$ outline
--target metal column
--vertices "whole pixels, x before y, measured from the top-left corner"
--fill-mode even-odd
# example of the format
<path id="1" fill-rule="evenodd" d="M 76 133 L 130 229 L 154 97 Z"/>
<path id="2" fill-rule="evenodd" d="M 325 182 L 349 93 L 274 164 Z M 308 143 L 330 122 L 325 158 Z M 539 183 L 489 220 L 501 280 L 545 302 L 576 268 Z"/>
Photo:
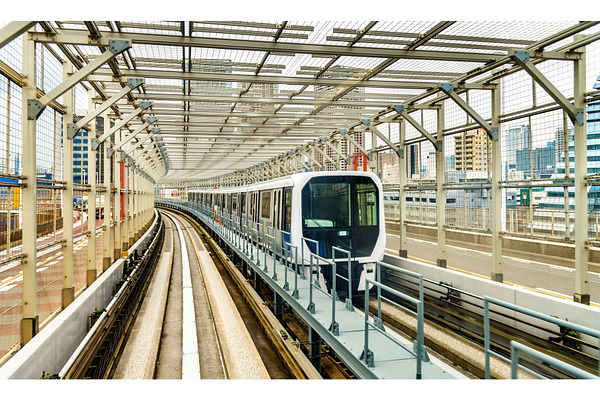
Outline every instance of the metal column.
<path id="1" fill-rule="evenodd" d="M 120 218 L 121 210 L 121 200 L 120 195 L 121 191 L 120 174 L 120 163 L 118 159 L 119 154 L 114 151 L 113 156 L 114 174 L 113 172 L 114 194 L 113 212 L 114 228 L 114 252 L 113 259 L 116 260 L 122 257 L 121 248 L 121 216 Z M 120 130 L 115 133 L 115 142 L 119 141 Z"/>
<path id="2" fill-rule="evenodd" d="M 111 202 L 112 196 L 111 167 L 111 158 L 109 150 L 111 143 L 111 139 L 109 136 L 104 143 L 104 169 L 103 171 L 105 192 L 104 190 L 103 211 L 103 271 L 106 271 L 112 263 L 111 244 Z M 103 113 L 104 125 L 104 133 L 110 128 L 110 121 L 108 117 L 108 112 Z"/>
<path id="3" fill-rule="evenodd" d="M 399 158 L 399 231 L 400 241 L 398 253 L 400 257 L 407 258 L 406 231 L 405 219 L 406 215 L 406 165 L 407 161 L 405 141 L 406 133 L 406 122 L 403 117 L 399 122 L 399 144 L 400 154 L 398 154 Z"/>
<path id="4" fill-rule="evenodd" d="M 86 283 L 89 287 L 95 280 L 97 275 L 96 262 L 96 181 L 96 152 L 91 145 L 91 139 L 96 137 L 96 117 L 90 123 L 90 127 L 88 135 L 88 182 L 90 185 L 90 190 L 88 196 L 88 257 L 86 277 Z M 88 90 L 88 110 L 92 111 L 95 106 L 93 100 L 94 90 Z"/>
<path id="5" fill-rule="evenodd" d="M 492 253 L 492 268 L 491 279 L 498 282 L 503 282 L 502 245 L 502 237 L 499 235 L 502 227 L 502 189 L 500 184 L 501 178 L 501 134 L 500 123 L 501 103 L 500 82 L 496 82 L 497 84 L 496 88 L 492 90 L 492 114 L 491 127 L 497 129 L 498 134 L 495 140 L 491 139 L 492 154 L 491 161 L 492 176 L 491 195 L 491 207 Z"/>
<path id="6" fill-rule="evenodd" d="M 63 274 L 62 297 L 62 306 L 64 310 L 74 299 L 73 260 L 73 200 L 74 196 L 73 185 L 73 138 L 68 133 L 68 125 L 73 122 L 73 89 L 67 89 L 63 95 L 63 100 L 65 111 L 63 118 L 63 179 L 65 183 L 62 200 L 63 206 Z M 64 80 L 67 80 L 73 70 L 73 65 L 68 61 L 63 62 L 63 72 Z"/>
<path id="7" fill-rule="evenodd" d="M 23 80 L 22 97 L 23 173 L 26 185 L 22 189 L 22 213 L 23 221 L 22 238 L 23 256 L 22 260 L 23 272 L 22 312 L 21 329 L 21 345 L 27 344 L 39 331 L 39 318 L 37 314 L 37 276 L 36 272 L 37 256 L 36 240 L 37 236 L 37 202 L 36 179 L 36 116 L 29 112 L 29 106 L 36 98 L 36 80 L 35 43 L 26 36 L 23 36 Z"/>
<path id="8" fill-rule="evenodd" d="M 445 248 L 446 244 L 445 229 L 444 230 L 445 220 L 445 190 L 444 186 L 445 180 L 445 154 L 443 128 L 444 130 L 444 108 L 442 105 L 437 112 L 437 141 L 441 144 L 436 150 L 436 213 L 437 235 L 437 258 L 436 262 L 439 267 L 446 268 L 447 261 Z"/>
<path id="9" fill-rule="evenodd" d="M 574 163 L 575 205 L 575 285 L 574 302 L 590 305 L 590 299 L 588 277 L 588 251 L 586 244 L 588 237 L 588 200 L 586 180 L 588 159 L 587 158 L 587 120 L 585 100 L 586 83 L 585 54 L 583 51 L 581 59 L 574 61 L 574 105 L 575 113 L 581 112 L 580 124 L 573 118 L 574 130 L 574 153 L 575 159 Z M 575 41 L 582 37 L 577 35 Z"/>

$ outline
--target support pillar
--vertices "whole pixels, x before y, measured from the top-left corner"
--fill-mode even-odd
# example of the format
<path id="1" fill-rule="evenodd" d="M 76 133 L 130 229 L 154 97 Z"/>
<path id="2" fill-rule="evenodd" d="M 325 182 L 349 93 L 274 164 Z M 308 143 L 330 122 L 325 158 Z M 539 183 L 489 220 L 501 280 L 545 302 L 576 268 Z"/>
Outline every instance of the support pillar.
<path id="1" fill-rule="evenodd" d="M 399 149 L 401 150 L 398 155 L 399 157 L 399 237 L 400 241 L 399 248 L 399 256 L 405 258 L 407 257 L 406 235 L 406 227 L 405 223 L 406 211 L 406 175 L 407 177 L 406 168 L 406 150 L 405 146 L 406 128 L 406 121 L 402 118 L 399 123 Z"/>
<path id="2" fill-rule="evenodd" d="M 103 200 L 103 270 L 106 271 L 112 263 L 111 242 L 111 202 L 112 196 L 111 167 L 111 161 L 112 157 L 109 154 L 109 150 L 111 142 L 110 136 L 104 143 L 104 165 L 103 176 L 105 190 Z M 108 113 L 103 113 L 104 125 L 104 131 L 110 128 L 110 121 L 108 117 Z"/>
<path id="3" fill-rule="evenodd" d="M 437 141 L 441 144 L 436 150 L 436 213 L 437 235 L 437 258 L 436 262 L 439 267 L 446 268 L 447 261 L 445 248 L 446 244 L 446 239 L 444 226 L 445 224 L 445 190 L 444 186 L 445 180 L 445 154 L 443 128 L 444 130 L 444 110 L 443 105 L 437 110 Z"/>
<path id="4" fill-rule="evenodd" d="M 21 345 L 25 345 L 39 332 L 39 319 L 37 313 L 37 276 L 36 272 L 37 256 L 36 240 L 37 236 L 37 202 L 36 179 L 36 116 L 28 112 L 29 106 L 36 98 L 36 76 L 35 43 L 25 35 L 23 39 L 23 70 L 24 84 L 22 90 L 22 107 L 23 167 L 22 172 L 25 179 L 26 186 L 22 188 L 22 215 L 23 219 L 22 240 L 23 256 L 22 260 L 23 278 L 22 305 L 21 336 Z"/>
<path id="5" fill-rule="evenodd" d="M 90 129 L 88 135 L 88 182 L 90 185 L 90 191 L 88 195 L 88 258 L 86 276 L 86 283 L 88 287 L 95 281 L 97 275 L 96 262 L 96 183 L 96 151 L 92 149 L 91 142 L 97 136 L 96 127 L 96 117 L 90 122 Z M 88 111 L 92 111 L 95 106 L 93 100 L 93 90 L 88 90 Z"/>
<path id="6" fill-rule="evenodd" d="M 121 230 L 121 177 L 121 173 L 120 169 L 121 165 L 118 158 L 119 154 L 115 152 L 113 154 L 113 160 L 114 170 L 113 177 L 114 187 L 115 187 L 113 197 L 114 201 L 113 206 L 114 228 L 114 254 L 113 259 L 116 260 L 122 257 L 121 248 L 122 243 Z M 119 132 L 115 132 L 115 142 L 119 141 Z"/>
<path id="7" fill-rule="evenodd" d="M 317 371 L 317 372 L 321 373 L 321 338 L 315 330 L 311 327 L 309 327 L 309 331 L 308 358 Z"/>
<path id="8" fill-rule="evenodd" d="M 492 113 L 491 128 L 496 129 L 498 133 L 495 139 L 491 138 L 492 145 L 491 170 L 492 175 L 491 192 L 491 215 L 492 245 L 492 268 L 491 279 L 498 282 L 503 282 L 502 244 L 503 240 L 500 235 L 500 231 L 502 227 L 502 189 L 500 184 L 501 178 L 501 143 L 502 139 L 500 122 L 501 104 L 500 82 L 496 81 L 496 88 L 492 90 Z"/>
<path id="9" fill-rule="evenodd" d="M 63 191 L 63 273 L 62 298 L 62 309 L 66 308 L 74 299 L 73 257 L 73 200 L 74 196 L 73 183 L 73 138 L 75 137 L 68 134 L 68 127 L 73 121 L 73 91 L 70 89 L 63 93 L 63 100 L 65 111 L 63 118 L 63 177 L 65 184 Z M 73 70 L 73 65 L 68 61 L 63 62 L 63 74 L 64 80 L 67 80 Z"/>
<path id="10" fill-rule="evenodd" d="M 274 314 L 277 319 L 279 322 L 283 323 L 283 298 L 276 292 L 274 292 Z"/>
<path id="11" fill-rule="evenodd" d="M 581 59 L 574 61 L 574 109 L 581 112 L 582 116 L 579 121 L 573 119 L 574 131 L 574 158 L 575 210 L 575 285 L 574 302 L 590 305 L 588 274 L 589 251 L 585 244 L 588 239 L 588 199 L 586 179 L 587 173 L 587 120 L 585 100 L 586 82 L 585 55 L 583 51 Z M 577 34 L 575 41 L 579 38 Z"/>

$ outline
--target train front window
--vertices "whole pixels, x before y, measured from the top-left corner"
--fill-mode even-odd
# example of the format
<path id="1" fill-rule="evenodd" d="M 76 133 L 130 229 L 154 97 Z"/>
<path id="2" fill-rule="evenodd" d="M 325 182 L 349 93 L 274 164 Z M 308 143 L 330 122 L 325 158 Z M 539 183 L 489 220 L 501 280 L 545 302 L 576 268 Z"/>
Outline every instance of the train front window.
<path id="1" fill-rule="evenodd" d="M 328 182 L 320 183 L 310 181 L 304 188 L 302 192 L 303 200 L 302 204 L 303 226 L 307 228 L 318 227 L 328 228 L 332 227 L 341 228 L 347 228 L 351 226 L 350 209 L 350 182 Z M 331 181 L 333 178 L 327 179 Z M 346 180 L 346 178 L 338 178 Z"/>

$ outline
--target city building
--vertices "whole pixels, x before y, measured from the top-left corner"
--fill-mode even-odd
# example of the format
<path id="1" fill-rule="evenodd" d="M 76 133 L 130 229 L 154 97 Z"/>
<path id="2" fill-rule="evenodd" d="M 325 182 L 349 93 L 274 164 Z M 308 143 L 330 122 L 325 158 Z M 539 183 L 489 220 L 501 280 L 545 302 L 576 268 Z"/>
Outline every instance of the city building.
<path id="1" fill-rule="evenodd" d="M 490 151 L 486 133 L 483 129 L 477 129 L 475 130 L 467 131 L 455 136 L 455 165 L 457 171 L 487 171 L 489 167 L 488 160 L 488 155 Z"/>

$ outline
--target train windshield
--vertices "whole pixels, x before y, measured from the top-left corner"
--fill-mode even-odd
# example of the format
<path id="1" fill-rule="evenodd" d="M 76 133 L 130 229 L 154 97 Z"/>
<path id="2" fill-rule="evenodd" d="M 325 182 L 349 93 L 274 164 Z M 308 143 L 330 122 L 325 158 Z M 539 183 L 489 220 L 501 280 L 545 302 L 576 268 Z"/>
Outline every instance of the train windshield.
<path id="1" fill-rule="evenodd" d="M 361 176 L 325 176 L 312 178 L 305 186 L 302 191 L 303 236 L 319 242 L 319 255 L 331 259 L 331 247 L 335 246 L 350 251 L 353 257 L 370 256 L 380 233 L 378 224 L 379 212 L 377 204 L 378 194 L 377 186 L 370 178 Z M 311 251 L 315 252 L 315 245 L 310 245 Z M 336 257 L 342 257 L 343 253 L 336 253 Z"/>

